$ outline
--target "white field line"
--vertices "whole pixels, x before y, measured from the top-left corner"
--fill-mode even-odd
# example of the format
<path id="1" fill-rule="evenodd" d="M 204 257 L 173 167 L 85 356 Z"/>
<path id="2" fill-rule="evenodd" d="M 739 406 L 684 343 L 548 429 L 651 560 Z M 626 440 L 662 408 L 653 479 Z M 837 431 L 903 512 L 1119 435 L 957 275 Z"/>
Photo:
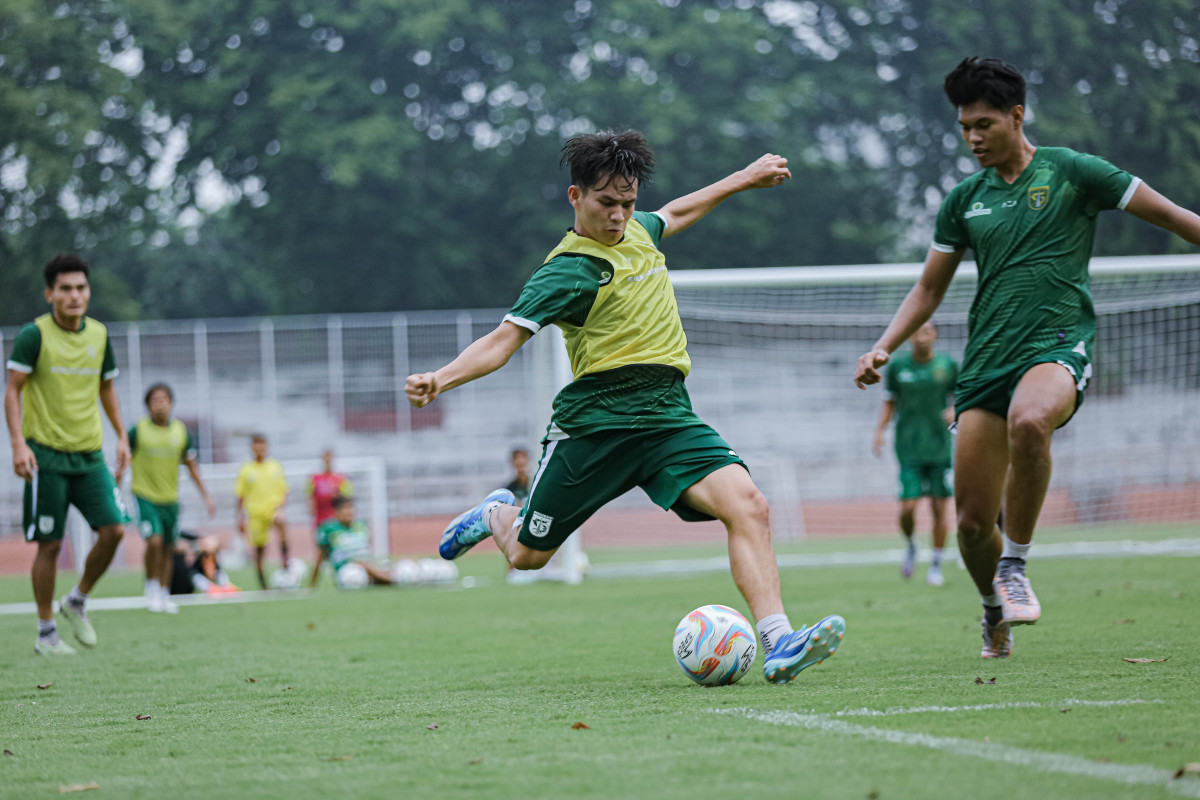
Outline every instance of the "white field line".
<path id="1" fill-rule="evenodd" d="M 1200 538 L 1175 538 L 1156 541 L 1140 541 L 1130 540 L 1036 544 L 1029 555 L 1032 560 L 1063 558 L 1099 558 L 1159 556 L 1200 556 Z M 658 577 L 671 574 L 682 575 L 727 571 L 729 567 L 727 555 L 706 558 L 667 560 L 594 565 L 589 568 L 588 577 L 597 578 Z M 853 553 L 804 554 L 787 554 L 776 557 L 780 568 L 809 568 L 869 565 L 889 565 L 899 563 L 903 556 L 901 548 Z M 927 549 L 922 560 L 929 558 Z"/>
<path id="2" fill-rule="evenodd" d="M 1098 707 L 1110 707 L 1146 704 L 1162 704 L 1162 700 L 1123 699 L 1094 701 L 1069 698 L 1057 704 L 1051 704 L 1028 701 L 956 706 L 936 706 L 894 707 L 883 710 L 869 709 L 846 709 L 835 712 L 831 716 L 837 717 L 868 716 L 875 717 L 930 713 L 954 713 L 968 711 L 980 711 L 1031 708 Z"/>
<path id="3" fill-rule="evenodd" d="M 1173 771 L 1147 765 L 1133 765 L 1099 762 L 1075 756 L 1040 751 L 981 741 L 886 729 L 844 722 L 827 715 L 779 711 L 762 712 L 751 709 L 711 709 L 712 713 L 738 716 L 750 720 L 817 731 L 823 733 L 851 736 L 867 740 L 927 748 L 964 756 L 1032 768 L 1042 772 L 1076 775 L 1128 785 L 1158 786 L 1182 797 L 1200 798 L 1200 781 L 1188 776 L 1175 780 Z"/>

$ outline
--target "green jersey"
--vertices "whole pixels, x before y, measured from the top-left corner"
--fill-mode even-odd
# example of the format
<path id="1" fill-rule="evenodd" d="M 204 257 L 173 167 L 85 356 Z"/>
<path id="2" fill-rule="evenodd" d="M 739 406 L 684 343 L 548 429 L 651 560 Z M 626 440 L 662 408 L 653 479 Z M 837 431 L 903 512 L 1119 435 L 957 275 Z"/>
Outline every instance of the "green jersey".
<path id="1" fill-rule="evenodd" d="M 950 464 L 952 455 L 952 439 L 943 415 L 958 376 L 958 366 L 950 356 L 935 352 L 928 361 L 922 362 L 916 360 L 910 351 L 895 354 L 888 367 L 886 374 L 886 387 L 890 400 L 894 403 L 895 423 L 895 452 L 901 465 L 914 466 Z"/>
<path id="2" fill-rule="evenodd" d="M 938 213 L 933 248 L 948 253 L 973 248 L 978 267 L 978 287 L 968 317 L 968 340 L 963 359 L 960 389 L 985 384 L 1016 366 L 1063 345 L 1072 346 L 1088 357 L 1095 330 L 1095 313 L 1087 276 L 1098 212 L 1108 209 L 1124 209 L 1141 181 L 1100 158 L 1064 148 L 1039 147 L 1023 173 L 1011 185 L 998 176 L 994 168 L 985 169 L 961 182 L 949 193 Z"/>
<path id="3" fill-rule="evenodd" d="M 182 421 L 171 419 L 165 427 L 156 424 L 146 416 L 131 428 L 128 434 L 132 455 L 133 492 L 136 496 L 160 505 L 177 503 L 179 499 L 179 468 L 182 463 L 197 455 L 190 433 Z"/>
<path id="4" fill-rule="evenodd" d="M 370 535 L 363 520 L 356 520 L 349 526 L 345 526 L 334 517 L 321 524 L 317 532 L 317 545 L 326 556 L 336 571 L 349 563 L 365 560 L 369 557 Z"/>
<path id="5" fill-rule="evenodd" d="M 85 316 L 78 331 L 67 331 L 60 327 L 48 313 L 22 328 L 16 337 L 7 367 L 28 376 L 22 388 L 22 433 L 35 452 L 39 466 L 54 471 L 73 472 L 89 470 L 103 463 L 100 456 L 103 434 L 98 398 L 102 382 L 113 379 L 118 373 L 106 326 Z"/>
<path id="6" fill-rule="evenodd" d="M 535 333 L 550 323 L 562 328 L 575 379 L 556 396 L 548 438 L 553 440 L 613 429 L 635 430 L 686 427 L 702 423 L 692 409 L 684 383 L 691 364 L 673 290 L 658 243 L 666 226 L 662 218 L 651 212 L 634 212 L 621 242 L 609 247 L 570 231 L 528 281 L 506 319 Z"/>

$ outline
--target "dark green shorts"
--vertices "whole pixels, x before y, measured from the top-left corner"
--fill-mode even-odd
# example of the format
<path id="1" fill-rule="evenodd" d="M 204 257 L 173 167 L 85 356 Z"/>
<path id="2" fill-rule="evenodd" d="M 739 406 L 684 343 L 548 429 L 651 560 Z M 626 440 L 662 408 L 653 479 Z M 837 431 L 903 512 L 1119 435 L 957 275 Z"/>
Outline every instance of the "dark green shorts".
<path id="1" fill-rule="evenodd" d="M 707 475 L 729 464 L 745 464 L 716 431 L 706 425 L 679 428 L 644 430 L 606 430 L 580 437 L 546 442 L 530 491 L 530 496 L 518 519 L 520 543 L 534 550 L 547 551 L 557 548 L 599 508 L 639 485 L 656 505 L 673 511 L 685 521 L 705 521 L 713 519 L 680 501 L 683 492 Z"/>
<path id="2" fill-rule="evenodd" d="M 179 533 L 179 504 L 158 504 L 135 495 L 135 499 L 138 511 L 139 531 L 143 539 L 149 539 L 154 537 L 161 536 L 165 545 L 170 546 L 177 541 Z"/>
<path id="3" fill-rule="evenodd" d="M 945 498 L 953 496 L 953 472 L 951 464 L 901 465 L 899 475 L 899 500 L 907 500 L 924 497 Z"/>
<path id="4" fill-rule="evenodd" d="M 980 408 L 1006 419 L 1013 395 L 1022 377 L 1033 367 L 1042 363 L 1058 363 L 1072 375 L 1076 384 L 1076 402 L 1072 418 L 1084 401 L 1084 391 L 1092 375 L 1090 360 L 1086 354 L 1079 352 L 1078 345 L 1073 347 L 1064 345 L 1033 358 L 1007 370 L 987 381 L 967 384 L 960 379 L 955 396 L 955 412 L 956 416 L 972 408 Z"/>
<path id="5" fill-rule="evenodd" d="M 50 541 L 63 539 L 68 507 L 74 505 L 93 529 L 129 522 L 129 517 L 119 490 L 106 466 L 80 473 L 60 473 L 45 469 L 37 470 L 32 481 L 26 483 L 24 491 L 23 514 L 23 527 L 27 541 Z"/>

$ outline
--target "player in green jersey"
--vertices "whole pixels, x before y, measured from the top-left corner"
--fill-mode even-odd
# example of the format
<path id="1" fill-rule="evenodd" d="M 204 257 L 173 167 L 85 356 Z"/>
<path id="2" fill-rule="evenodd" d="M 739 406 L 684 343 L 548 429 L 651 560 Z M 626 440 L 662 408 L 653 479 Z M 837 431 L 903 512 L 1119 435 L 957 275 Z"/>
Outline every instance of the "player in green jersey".
<path id="1" fill-rule="evenodd" d="M 146 574 L 146 597 L 149 610 L 153 612 L 178 613 L 178 607 L 169 597 L 174 558 L 174 547 L 179 535 L 179 466 L 185 465 L 205 504 L 210 518 L 216 515 L 216 507 L 200 476 L 197 455 L 190 432 L 182 422 L 172 418 L 174 394 L 166 383 L 156 383 L 146 391 L 145 404 L 149 413 L 130 429 L 129 438 L 132 455 L 133 492 L 138 511 L 139 530 L 146 543 L 144 562 Z"/>
<path id="2" fill-rule="evenodd" d="M 659 242 L 690 227 L 730 196 L 741 191 L 778 186 L 790 175 L 785 158 L 770 153 L 714 184 L 677 199 L 652 214 L 635 210 L 638 193 L 653 167 L 653 155 L 641 133 L 604 131 L 568 140 L 561 161 L 570 167 L 569 201 L 574 210 L 574 226 L 534 272 L 499 327 L 467 347 L 454 361 L 436 371 L 409 376 L 405 389 L 412 405 L 423 408 L 444 392 L 497 370 L 533 335 L 548 324 L 557 324 L 564 335 L 575 379 L 554 399 L 552 417 L 526 505 L 518 509 L 512 492 L 501 488 L 450 523 L 443 535 L 440 553 L 452 559 L 490 535 L 516 569 L 542 568 L 565 539 L 600 507 L 638 485 L 655 503 L 691 521 L 719 519 L 727 529 L 732 576 L 755 617 L 766 657 L 764 675 L 781 684 L 834 652 L 844 629 L 842 617 L 829 616 L 810 628 L 793 631 L 782 604 L 778 569 L 770 538 L 767 504 L 738 455 L 694 413 L 683 381 L 691 368 L 685 337 Z"/>
<path id="3" fill-rule="evenodd" d="M 365 522 L 357 517 L 356 503 L 352 497 L 338 495 L 331 500 L 334 516 L 322 522 L 316 532 L 317 558 L 311 575 L 310 586 L 314 589 L 317 585 L 322 564 L 326 559 L 331 563 L 335 577 L 342 568 L 352 564 L 363 567 L 372 585 L 389 585 L 393 582 L 389 571 L 370 560 L 370 534 Z"/>
<path id="4" fill-rule="evenodd" d="M 855 381 L 861 388 L 878 382 L 891 353 L 936 310 L 967 247 L 974 251 L 980 276 L 968 320 L 968 340 L 956 389 L 955 491 L 959 550 L 984 602 L 982 657 L 1006 657 L 1012 652 L 1011 624 L 1033 624 L 1040 616 L 1040 606 L 1025 575 L 1025 562 L 1051 474 L 1050 440 L 1054 430 L 1067 423 L 1078 408 L 1091 373 L 1091 347 L 1096 321 L 1087 277 L 1097 215 L 1104 209 L 1121 209 L 1200 245 L 1200 216 L 1178 206 L 1139 180 L 1100 158 L 1066 149 L 1035 146 L 1024 136 L 1025 82 L 1015 67 L 994 59 L 968 58 L 947 75 L 944 89 L 957 114 L 963 136 L 982 169 L 955 187 L 943 201 L 923 273 L 876 344 L 857 361 Z M 995 522 L 1003 502 L 1007 533 L 1001 534 Z"/>
<path id="5" fill-rule="evenodd" d="M 886 427 L 894 417 L 896 421 L 894 447 L 899 465 L 900 528 L 907 544 L 901 572 L 904 578 L 910 578 L 915 570 L 916 550 L 914 536 L 916 506 L 920 498 L 928 498 L 933 522 L 931 563 L 926 578 L 928 584 L 940 587 L 944 582 L 941 566 L 947 531 L 945 515 L 946 498 L 952 496 L 952 439 L 948 426 L 953 422 L 953 409 L 947 407 L 947 398 L 952 395 L 958 371 L 957 363 L 948 355 L 933 350 L 939 333 L 934 323 L 928 320 L 911 338 L 912 352 L 896 355 L 887 367 L 886 386 L 888 397 L 884 402 L 875 433 L 873 449 L 876 456 L 881 458 Z"/>
<path id="6" fill-rule="evenodd" d="M 38 544 L 32 568 L 32 580 L 38 618 L 36 653 L 66 655 L 76 652 L 59 637 L 52 613 L 57 567 L 69 505 L 75 506 L 99 536 L 87 556 L 83 576 L 60 604 L 60 611 L 82 645 L 94 647 L 97 639 L 86 610 L 87 596 L 111 563 L 128 518 L 117 484 L 105 465 L 101 452 L 103 434 L 98 399 L 116 434 L 117 482 L 130 461 L 130 452 L 114 381 L 118 373 L 105 325 L 85 316 L 90 298 L 89 266 L 77 256 L 59 255 L 44 265 L 45 297 L 53 310 L 22 328 L 15 339 L 8 363 L 8 379 L 4 403 L 16 474 L 25 480 L 23 526 L 27 540 Z"/>

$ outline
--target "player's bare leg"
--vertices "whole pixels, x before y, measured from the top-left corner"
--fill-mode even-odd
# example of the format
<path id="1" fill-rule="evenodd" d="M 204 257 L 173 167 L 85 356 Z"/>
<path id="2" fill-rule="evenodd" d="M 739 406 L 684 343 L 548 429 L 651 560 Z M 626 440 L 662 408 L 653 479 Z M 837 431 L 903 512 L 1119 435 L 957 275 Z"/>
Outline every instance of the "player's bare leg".
<path id="1" fill-rule="evenodd" d="M 510 505 L 500 505 L 492 514 L 489 526 L 496 544 L 511 565 L 518 570 L 535 570 L 545 566 L 557 550 L 541 551 L 526 547 L 518 541 L 520 529 L 514 525 L 520 509 Z"/>
<path id="2" fill-rule="evenodd" d="M 289 563 L 289 555 L 287 531 L 286 520 L 282 515 L 278 515 L 274 518 L 273 525 L 278 535 L 283 567 L 286 569 Z"/>
<path id="3" fill-rule="evenodd" d="M 376 565 L 359 561 L 358 564 L 363 567 L 367 574 L 372 585 L 390 585 L 392 582 L 391 576 L 387 570 L 381 568 Z"/>
<path id="4" fill-rule="evenodd" d="M 265 590 L 267 587 L 264 570 L 265 546 L 254 546 L 254 557 L 257 576 L 261 589 Z"/>
<path id="5" fill-rule="evenodd" d="M 57 560 L 61 551 L 62 541 L 39 541 L 31 570 L 32 586 L 39 620 L 53 620 L 53 599 L 57 570 Z"/>
<path id="6" fill-rule="evenodd" d="M 83 574 L 78 584 L 79 592 L 85 595 L 89 594 L 110 565 L 124 533 L 124 528 L 120 524 L 104 526 L 97 530 L 98 537 L 96 542 L 88 553 Z"/>
<path id="7" fill-rule="evenodd" d="M 941 586 L 945 582 L 941 569 L 945 543 L 947 537 L 946 500 L 941 497 L 930 497 L 929 500 L 932 519 L 932 540 L 933 548 L 931 558 L 931 564 L 926 579 L 927 583 L 934 586 Z"/>
<path id="8" fill-rule="evenodd" d="M 902 565 L 902 577 L 909 578 L 913 575 L 915 569 L 916 551 L 916 546 L 914 538 L 915 530 L 915 516 L 917 504 L 917 498 L 901 500 L 900 504 L 899 521 L 901 532 L 905 539 L 906 550 Z"/>

